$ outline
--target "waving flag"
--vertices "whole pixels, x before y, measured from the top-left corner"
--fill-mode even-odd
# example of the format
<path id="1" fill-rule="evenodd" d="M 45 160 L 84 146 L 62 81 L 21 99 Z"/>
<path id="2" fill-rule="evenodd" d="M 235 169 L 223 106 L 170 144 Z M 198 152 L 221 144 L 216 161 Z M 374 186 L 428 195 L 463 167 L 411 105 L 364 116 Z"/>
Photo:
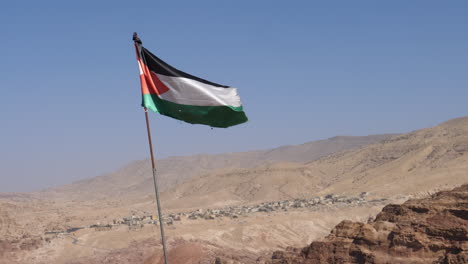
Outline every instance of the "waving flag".
<path id="1" fill-rule="evenodd" d="M 189 74 L 179 70 L 171 66 L 153 54 L 142 46 L 142 42 L 136 36 L 135 43 L 140 76 L 142 95 L 142 106 L 155 112 L 180 120 L 193 124 L 202 124 L 217 127 L 225 128 L 246 122 L 248 120 L 245 114 L 236 88 L 211 82 Z"/>

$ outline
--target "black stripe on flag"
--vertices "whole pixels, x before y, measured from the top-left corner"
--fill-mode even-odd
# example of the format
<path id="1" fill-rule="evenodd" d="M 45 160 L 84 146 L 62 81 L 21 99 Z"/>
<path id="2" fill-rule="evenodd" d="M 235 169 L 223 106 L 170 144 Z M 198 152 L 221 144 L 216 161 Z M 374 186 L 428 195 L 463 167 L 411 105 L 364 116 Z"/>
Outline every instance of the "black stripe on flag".
<path id="1" fill-rule="evenodd" d="M 159 58 L 143 47 L 142 51 L 144 58 L 144 62 L 148 66 L 149 70 L 154 72 L 158 74 L 175 77 L 180 77 L 192 79 L 212 86 L 225 88 L 229 88 L 231 87 L 211 82 L 206 80 L 189 74 L 179 70 L 171 66 Z"/>

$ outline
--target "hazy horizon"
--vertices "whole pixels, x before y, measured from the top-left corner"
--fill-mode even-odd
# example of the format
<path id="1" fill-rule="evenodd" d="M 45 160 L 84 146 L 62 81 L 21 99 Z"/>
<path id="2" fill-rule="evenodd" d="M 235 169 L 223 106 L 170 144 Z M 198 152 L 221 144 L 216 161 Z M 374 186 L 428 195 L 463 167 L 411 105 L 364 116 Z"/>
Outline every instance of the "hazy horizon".
<path id="1" fill-rule="evenodd" d="M 76 179 L 72 180 L 68 182 L 62 182 L 38 188 L 34 188 L 29 190 L 17 191 L 0 191 L 0 193 L 7 193 L 26 192 L 30 192 L 41 191 L 46 189 L 60 186 L 73 183 L 82 180 L 90 179 L 95 177 L 104 175 L 112 173 L 125 167 L 134 162 L 144 160 L 150 160 L 149 149 L 146 157 L 131 159 L 121 164 L 117 164 L 115 167 L 111 167 L 104 169 L 101 173 L 93 175 L 83 175 Z M 300 144 L 318 141 L 324 140 L 331 139 L 335 137 L 355 137 L 380 135 L 389 134 L 400 134 L 398 133 L 383 133 L 381 134 L 359 135 L 337 135 L 329 137 L 323 138 L 302 142 L 291 144 L 286 144 L 256 149 L 248 149 L 233 151 L 216 152 L 216 151 L 200 153 L 190 153 L 178 155 L 170 155 L 163 157 L 158 157 L 157 160 L 175 157 L 183 157 L 199 155 L 213 155 L 231 153 L 238 153 L 254 151 L 259 151 L 273 149 L 288 146 L 300 145 Z M 157 155 L 157 153 L 154 154 Z"/>

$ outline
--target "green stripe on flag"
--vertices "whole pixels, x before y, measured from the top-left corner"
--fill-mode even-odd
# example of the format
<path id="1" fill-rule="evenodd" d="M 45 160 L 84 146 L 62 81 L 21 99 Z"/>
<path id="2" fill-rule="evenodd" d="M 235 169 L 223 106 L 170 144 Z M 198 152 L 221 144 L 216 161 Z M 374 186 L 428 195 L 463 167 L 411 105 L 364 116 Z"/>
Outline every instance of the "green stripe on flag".
<path id="1" fill-rule="evenodd" d="M 226 106 L 198 106 L 178 104 L 161 99 L 155 94 L 143 94 L 142 101 L 142 106 L 147 108 L 157 113 L 193 124 L 201 124 L 208 125 L 212 127 L 226 128 L 232 126 L 246 122 L 248 119 L 243 110 L 242 106 L 238 107 Z"/>

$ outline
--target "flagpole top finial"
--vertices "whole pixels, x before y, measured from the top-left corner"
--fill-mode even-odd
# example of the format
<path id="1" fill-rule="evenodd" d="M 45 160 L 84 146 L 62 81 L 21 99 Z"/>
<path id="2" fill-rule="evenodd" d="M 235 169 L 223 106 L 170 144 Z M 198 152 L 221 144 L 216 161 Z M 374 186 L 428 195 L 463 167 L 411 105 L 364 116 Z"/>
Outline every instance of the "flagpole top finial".
<path id="1" fill-rule="evenodd" d="M 142 44 L 142 42 L 140 38 L 138 36 L 137 32 L 134 32 L 133 35 L 133 41 L 137 43 Z"/>

